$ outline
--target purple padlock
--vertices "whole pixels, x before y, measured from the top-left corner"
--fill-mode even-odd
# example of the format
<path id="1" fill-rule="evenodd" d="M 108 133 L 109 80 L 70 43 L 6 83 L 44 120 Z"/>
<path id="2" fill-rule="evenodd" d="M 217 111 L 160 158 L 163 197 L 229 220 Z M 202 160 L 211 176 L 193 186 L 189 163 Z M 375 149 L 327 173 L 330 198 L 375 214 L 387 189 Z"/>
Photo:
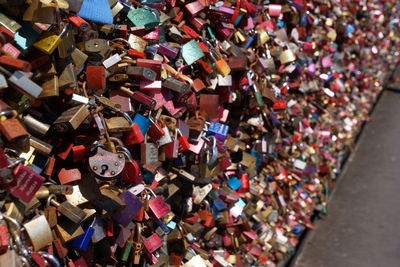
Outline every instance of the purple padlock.
<path id="1" fill-rule="evenodd" d="M 126 204 L 127 205 L 124 209 L 117 213 L 113 215 L 113 217 L 114 221 L 125 227 L 127 227 L 132 220 L 137 214 L 143 205 L 143 204 L 138 197 L 128 191 L 122 192 L 119 196 Z"/>

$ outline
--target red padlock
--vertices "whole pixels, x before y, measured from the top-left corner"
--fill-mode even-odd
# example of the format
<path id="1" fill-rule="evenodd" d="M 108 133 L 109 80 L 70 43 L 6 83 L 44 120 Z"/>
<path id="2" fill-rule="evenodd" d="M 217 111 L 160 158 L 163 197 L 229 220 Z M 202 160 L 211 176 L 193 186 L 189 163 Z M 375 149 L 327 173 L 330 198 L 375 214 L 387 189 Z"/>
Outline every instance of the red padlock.
<path id="1" fill-rule="evenodd" d="M 86 68 L 86 72 L 87 88 L 90 89 L 100 89 L 104 90 L 106 87 L 106 77 L 105 68 L 102 66 L 87 66 Z"/>
<path id="2" fill-rule="evenodd" d="M 273 105 L 273 109 L 276 110 L 282 110 L 286 109 L 286 105 L 287 105 L 285 100 L 277 100 Z"/>
<path id="3" fill-rule="evenodd" d="M 189 149 L 190 148 L 190 144 L 185 136 L 184 137 L 179 129 L 177 129 L 177 131 L 179 138 L 178 136 L 179 148 L 179 153 L 181 153 Z"/>
<path id="4" fill-rule="evenodd" d="M 40 267 L 44 267 L 48 266 L 45 260 L 38 252 L 34 251 L 30 255 L 32 259 L 36 265 Z"/>
<path id="5" fill-rule="evenodd" d="M 151 118 L 149 118 L 152 123 L 149 128 L 147 134 L 153 142 L 155 142 L 161 138 L 163 135 L 164 137 L 165 132 L 161 126 L 157 121 L 155 121 Z"/>
<path id="6" fill-rule="evenodd" d="M 145 139 L 137 123 L 133 123 L 129 131 L 126 136 L 124 141 L 125 145 L 132 145 L 142 143 Z"/>
<path id="7" fill-rule="evenodd" d="M 81 172 L 77 168 L 66 170 L 68 169 L 62 168 L 60 172 L 59 171 L 58 176 L 61 185 L 62 184 L 71 184 L 77 181 L 80 181 L 81 179 Z"/>
<path id="8" fill-rule="evenodd" d="M 157 196 L 154 192 L 153 190 L 148 187 L 144 187 L 149 191 L 150 191 L 154 199 L 150 199 L 149 202 L 149 208 L 148 213 L 149 211 L 149 216 L 156 220 L 159 219 L 164 216 L 170 212 L 170 208 L 169 207 L 161 196 Z"/>
<path id="9" fill-rule="evenodd" d="M 29 203 L 33 198 L 38 190 L 45 180 L 45 178 L 40 175 L 36 173 L 31 169 L 21 164 L 19 164 L 13 171 L 13 175 L 17 182 L 17 186 L 10 189 L 10 193 L 24 202 Z"/>
<path id="10" fill-rule="evenodd" d="M 13 69 L 21 70 L 25 72 L 30 72 L 32 68 L 31 64 L 29 62 L 11 57 L 7 56 L 0 56 L 0 65 L 3 65 Z"/>
<path id="11" fill-rule="evenodd" d="M 143 244 L 146 249 L 149 253 L 153 253 L 154 252 L 158 249 L 163 245 L 163 241 L 160 238 L 157 233 L 153 233 L 151 236 L 144 240 L 143 239 Z"/>
<path id="12" fill-rule="evenodd" d="M 9 30 L 3 26 L 0 26 L 0 43 L 5 43 L 13 41 L 14 37 L 14 34 Z"/>
<path id="13" fill-rule="evenodd" d="M 135 58 L 145 58 L 146 56 L 144 52 L 142 52 L 132 49 L 130 49 L 127 51 L 128 55 L 129 56 Z"/>
<path id="14" fill-rule="evenodd" d="M 9 234 L 8 230 L 7 225 L 0 221 L 0 255 L 1 255 L 7 252 L 9 244 Z"/>
<path id="15" fill-rule="evenodd" d="M 141 172 L 140 168 L 137 162 L 132 159 L 128 159 L 125 164 L 125 167 L 122 173 L 122 180 L 128 183 L 137 185 L 143 182 L 143 176 Z"/>

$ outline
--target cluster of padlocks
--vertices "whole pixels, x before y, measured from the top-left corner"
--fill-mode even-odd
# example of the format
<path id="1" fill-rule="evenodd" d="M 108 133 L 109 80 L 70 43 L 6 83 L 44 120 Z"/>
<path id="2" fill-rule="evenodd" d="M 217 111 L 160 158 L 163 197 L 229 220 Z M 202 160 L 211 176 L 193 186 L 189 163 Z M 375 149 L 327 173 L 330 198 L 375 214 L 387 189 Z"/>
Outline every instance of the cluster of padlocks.
<path id="1" fill-rule="evenodd" d="M 313 229 L 312 216 L 327 213 L 327 197 L 361 126 L 380 93 L 385 73 L 399 57 L 398 5 L 396 1 L 336 0 L 227 0 L 223 1 L 209 0 L 0 0 L 0 266 L 40 266 L 175 266 L 179 267 L 282 266 L 293 254 L 303 232 L 308 228 Z"/>

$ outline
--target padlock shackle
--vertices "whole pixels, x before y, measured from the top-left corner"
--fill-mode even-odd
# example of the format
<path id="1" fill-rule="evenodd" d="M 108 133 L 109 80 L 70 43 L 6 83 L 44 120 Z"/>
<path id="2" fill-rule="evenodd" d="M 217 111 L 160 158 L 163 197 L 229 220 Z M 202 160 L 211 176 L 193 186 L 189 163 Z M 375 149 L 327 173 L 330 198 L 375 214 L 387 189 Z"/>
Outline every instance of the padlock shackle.
<path id="1" fill-rule="evenodd" d="M 2 214 L 2 217 L 14 225 L 16 229 L 14 229 L 11 231 L 12 235 L 14 241 L 17 246 L 18 250 L 22 256 L 28 259 L 30 256 L 29 250 L 23 243 L 21 236 L 22 230 L 21 231 L 22 227 L 21 224 L 16 220 L 13 218 L 6 215 Z"/>
<path id="2" fill-rule="evenodd" d="M 124 145 L 124 144 L 119 138 L 113 137 L 109 137 L 109 140 L 114 143 L 115 143 L 119 144 L 117 145 L 123 147 Z"/>
<path id="3" fill-rule="evenodd" d="M 50 205 L 52 202 L 55 206 L 54 202 L 57 202 L 54 200 L 56 197 L 56 195 L 54 194 L 50 194 L 47 199 L 46 201 L 46 205 L 49 206 L 50 206 Z"/>
<path id="4" fill-rule="evenodd" d="M 14 115 L 13 117 L 14 119 L 17 115 L 16 111 L 15 110 L 7 109 L 8 110 L 4 110 L 0 112 L 0 116 L 5 116 L 13 114 Z"/>
<path id="5" fill-rule="evenodd" d="M 141 242 L 142 236 L 143 227 L 142 223 L 138 222 L 136 222 L 135 227 L 135 234 L 134 238 L 136 242 Z"/>
<path id="6" fill-rule="evenodd" d="M 133 121 L 131 117 L 125 112 L 121 112 L 121 115 L 129 122 L 130 126 L 132 126 L 134 122 Z"/>
<path id="7" fill-rule="evenodd" d="M 26 159 L 24 158 L 20 158 L 16 160 L 8 165 L 6 168 L 10 169 L 15 167 L 24 162 L 25 162 Z"/>
<path id="8" fill-rule="evenodd" d="M 41 251 L 39 251 L 39 253 L 44 259 L 45 257 L 46 262 L 50 263 L 53 267 L 61 267 L 60 261 L 53 255 L 47 252 Z"/>
<path id="9" fill-rule="evenodd" d="M 150 192 L 155 199 L 157 196 L 153 190 L 149 187 L 147 187 L 145 186 L 144 188 L 149 191 L 150 191 Z"/>
<path id="10" fill-rule="evenodd" d="M 117 151 L 125 155 L 128 160 L 130 161 L 134 161 L 133 157 L 130 151 L 124 146 L 117 145 L 119 146 L 115 147 L 117 148 Z"/>

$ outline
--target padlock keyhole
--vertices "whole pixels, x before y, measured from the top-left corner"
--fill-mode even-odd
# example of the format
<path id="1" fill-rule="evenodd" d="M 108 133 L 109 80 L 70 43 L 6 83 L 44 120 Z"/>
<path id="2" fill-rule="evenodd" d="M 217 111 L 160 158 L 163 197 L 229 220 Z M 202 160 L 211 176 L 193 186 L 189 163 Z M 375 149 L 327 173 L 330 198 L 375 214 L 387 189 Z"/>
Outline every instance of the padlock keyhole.
<path id="1" fill-rule="evenodd" d="M 101 166 L 101 175 L 104 175 L 107 170 L 109 169 L 108 165 L 104 164 Z"/>

